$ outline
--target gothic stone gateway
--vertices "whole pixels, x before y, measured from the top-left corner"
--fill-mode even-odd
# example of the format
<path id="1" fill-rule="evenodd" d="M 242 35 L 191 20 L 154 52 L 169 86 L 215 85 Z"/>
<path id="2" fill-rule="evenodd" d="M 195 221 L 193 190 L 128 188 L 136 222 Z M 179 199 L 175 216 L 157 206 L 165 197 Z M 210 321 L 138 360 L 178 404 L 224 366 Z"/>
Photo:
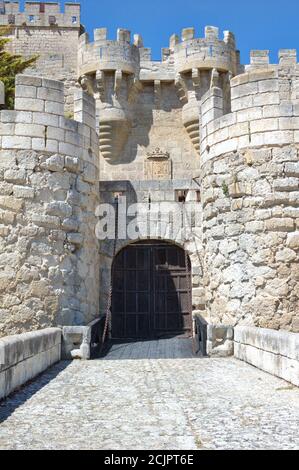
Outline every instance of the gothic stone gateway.
<path id="1" fill-rule="evenodd" d="M 246 325 L 299 332 L 299 154 L 299 69 L 295 50 L 281 50 L 276 64 L 270 64 L 268 51 L 252 51 L 249 65 L 241 64 L 234 35 L 226 30 L 221 38 L 217 27 L 207 26 L 200 40 L 192 27 L 183 29 L 181 37 L 171 36 L 168 47 L 163 49 L 161 61 L 153 61 L 150 49 L 144 46 L 141 36 L 120 28 L 112 40 L 104 28 L 94 30 L 94 42 L 80 25 L 80 4 L 67 4 L 63 13 L 57 3 L 45 3 L 40 9 L 38 4 L 27 2 L 24 11 L 15 3 L 5 3 L 0 12 L 0 24 L 11 24 L 10 51 L 40 56 L 35 68 L 17 77 L 15 111 L 0 110 L 0 336 L 51 326 L 85 326 L 106 311 L 114 262 L 115 267 L 114 292 L 126 297 L 132 288 L 133 300 L 113 305 L 116 335 L 135 335 L 185 329 L 186 289 L 182 264 L 171 261 L 170 249 L 164 242 L 179 246 L 187 252 L 191 262 L 192 312 L 205 318 L 208 323 L 225 326 Z M 117 275 L 126 280 L 131 257 L 121 264 L 123 253 L 139 253 L 140 247 L 126 248 L 130 243 L 141 241 L 138 233 L 131 239 L 124 238 L 117 241 L 117 253 L 122 253 L 114 261 L 113 240 L 100 240 L 96 237 L 97 209 L 103 203 L 114 204 L 116 194 L 126 196 L 128 208 L 137 203 L 179 203 L 186 209 L 192 204 L 196 214 L 188 222 L 192 229 L 185 238 L 177 239 L 159 211 L 151 238 L 160 242 L 170 267 L 170 278 L 175 287 L 177 307 L 172 306 L 174 291 L 164 292 L 164 265 L 152 261 L 159 251 L 158 246 L 143 248 L 144 262 L 132 266 L 131 285 L 118 285 Z M 145 293 L 149 298 L 148 306 L 137 307 L 143 275 Z M 162 298 L 169 294 L 172 300 L 155 307 L 155 292 Z M 130 325 L 123 326 L 129 309 L 133 315 Z"/>

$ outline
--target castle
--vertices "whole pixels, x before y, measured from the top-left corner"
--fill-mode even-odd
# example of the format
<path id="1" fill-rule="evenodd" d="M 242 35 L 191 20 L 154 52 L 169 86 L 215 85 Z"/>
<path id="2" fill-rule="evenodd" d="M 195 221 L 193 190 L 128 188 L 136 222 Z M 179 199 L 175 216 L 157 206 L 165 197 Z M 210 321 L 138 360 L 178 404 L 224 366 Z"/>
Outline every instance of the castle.
<path id="1" fill-rule="evenodd" d="M 173 34 L 167 48 L 162 49 L 162 61 L 153 61 L 140 36 L 123 29 L 118 29 L 116 39 L 109 39 L 106 29 L 95 29 L 93 43 L 80 24 L 80 4 L 66 3 L 64 14 L 57 3 L 26 2 L 24 13 L 20 11 L 18 2 L 0 2 L 0 25 L 10 25 L 9 50 L 27 56 L 39 54 L 37 65 L 16 79 L 15 110 L 1 110 L 0 126 L 0 336 L 53 326 L 85 326 L 105 313 L 112 289 L 112 329 L 122 338 L 191 330 L 190 315 L 203 317 L 209 324 L 229 326 L 245 325 L 299 333 L 299 69 L 295 50 L 280 50 L 278 64 L 270 64 L 268 50 L 252 51 L 250 64 L 242 66 L 233 33 L 226 31 L 220 39 L 218 28 L 206 26 L 203 38 L 197 38 L 193 28 L 183 29 L 181 38 Z M 100 207 L 115 207 L 121 203 L 126 205 L 127 226 L 133 217 L 128 208 L 133 204 L 157 208 L 151 236 L 142 236 L 143 208 L 139 214 L 135 237 L 117 233 L 117 239 L 96 237 Z M 164 204 L 193 211 L 186 234 L 178 239 L 170 228 L 172 223 L 159 208 Z M 187 219 L 183 217 L 181 229 L 186 229 Z"/>

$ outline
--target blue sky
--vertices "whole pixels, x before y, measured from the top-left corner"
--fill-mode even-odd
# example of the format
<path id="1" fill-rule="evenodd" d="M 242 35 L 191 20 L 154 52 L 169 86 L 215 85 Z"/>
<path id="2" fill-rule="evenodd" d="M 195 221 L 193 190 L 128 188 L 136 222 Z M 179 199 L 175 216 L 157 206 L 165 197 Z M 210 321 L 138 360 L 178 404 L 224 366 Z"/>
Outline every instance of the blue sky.
<path id="1" fill-rule="evenodd" d="M 118 27 L 128 28 L 134 33 L 142 34 L 145 46 L 153 49 L 153 59 L 160 60 L 162 46 L 167 48 L 170 35 L 174 33 L 180 34 L 182 28 L 192 26 L 196 27 L 197 37 L 202 37 L 205 24 L 217 26 L 222 30 L 229 30 L 235 33 L 238 47 L 241 51 L 241 56 L 243 63 L 248 63 L 250 49 L 270 49 L 272 62 L 277 62 L 277 53 L 280 48 L 299 48 L 299 30 L 298 26 L 299 8 L 299 0 L 238 0 L 114 0 L 81 0 L 82 10 L 82 22 L 90 33 L 96 27 L 108 27 L 110 39 L 114 38 Z"/>

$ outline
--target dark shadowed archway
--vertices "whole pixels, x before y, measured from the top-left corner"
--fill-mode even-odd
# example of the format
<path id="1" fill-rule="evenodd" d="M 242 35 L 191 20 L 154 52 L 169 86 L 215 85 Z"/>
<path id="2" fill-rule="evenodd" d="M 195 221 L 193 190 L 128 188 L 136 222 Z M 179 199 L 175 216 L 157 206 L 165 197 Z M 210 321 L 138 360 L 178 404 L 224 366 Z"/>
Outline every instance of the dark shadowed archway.
<path id="1" fill-rule="evenodd" d="M 113 284 L 112 305 L 112 338 L 116 339 L 153 338 L 158 338 L 183 334 L 190 334 L 191 326 L 191 264 L 183 249 L 173 244 L 161 241 L 148 240 L 134 243 L 122 249 L 115 258 L 112 271 Z"/>

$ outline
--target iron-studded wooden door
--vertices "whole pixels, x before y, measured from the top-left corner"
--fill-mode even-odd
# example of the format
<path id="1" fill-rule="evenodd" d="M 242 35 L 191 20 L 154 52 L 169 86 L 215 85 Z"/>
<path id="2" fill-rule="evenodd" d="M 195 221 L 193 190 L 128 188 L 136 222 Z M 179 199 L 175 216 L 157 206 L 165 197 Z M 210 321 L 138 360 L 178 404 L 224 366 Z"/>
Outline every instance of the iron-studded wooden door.
<path id="1" fill-rule="evenodd" d="M 188 259 L 186 268 L 186 257 L 183 249 L 171 244 L 151 241 L 133 244 L 122 250 L 116 257 L 113 267 L 112 323 L 112 338 L 155 338 L 173 334 L 190 333 L 191 284 L 190 277 L 190 264 Z"/>

